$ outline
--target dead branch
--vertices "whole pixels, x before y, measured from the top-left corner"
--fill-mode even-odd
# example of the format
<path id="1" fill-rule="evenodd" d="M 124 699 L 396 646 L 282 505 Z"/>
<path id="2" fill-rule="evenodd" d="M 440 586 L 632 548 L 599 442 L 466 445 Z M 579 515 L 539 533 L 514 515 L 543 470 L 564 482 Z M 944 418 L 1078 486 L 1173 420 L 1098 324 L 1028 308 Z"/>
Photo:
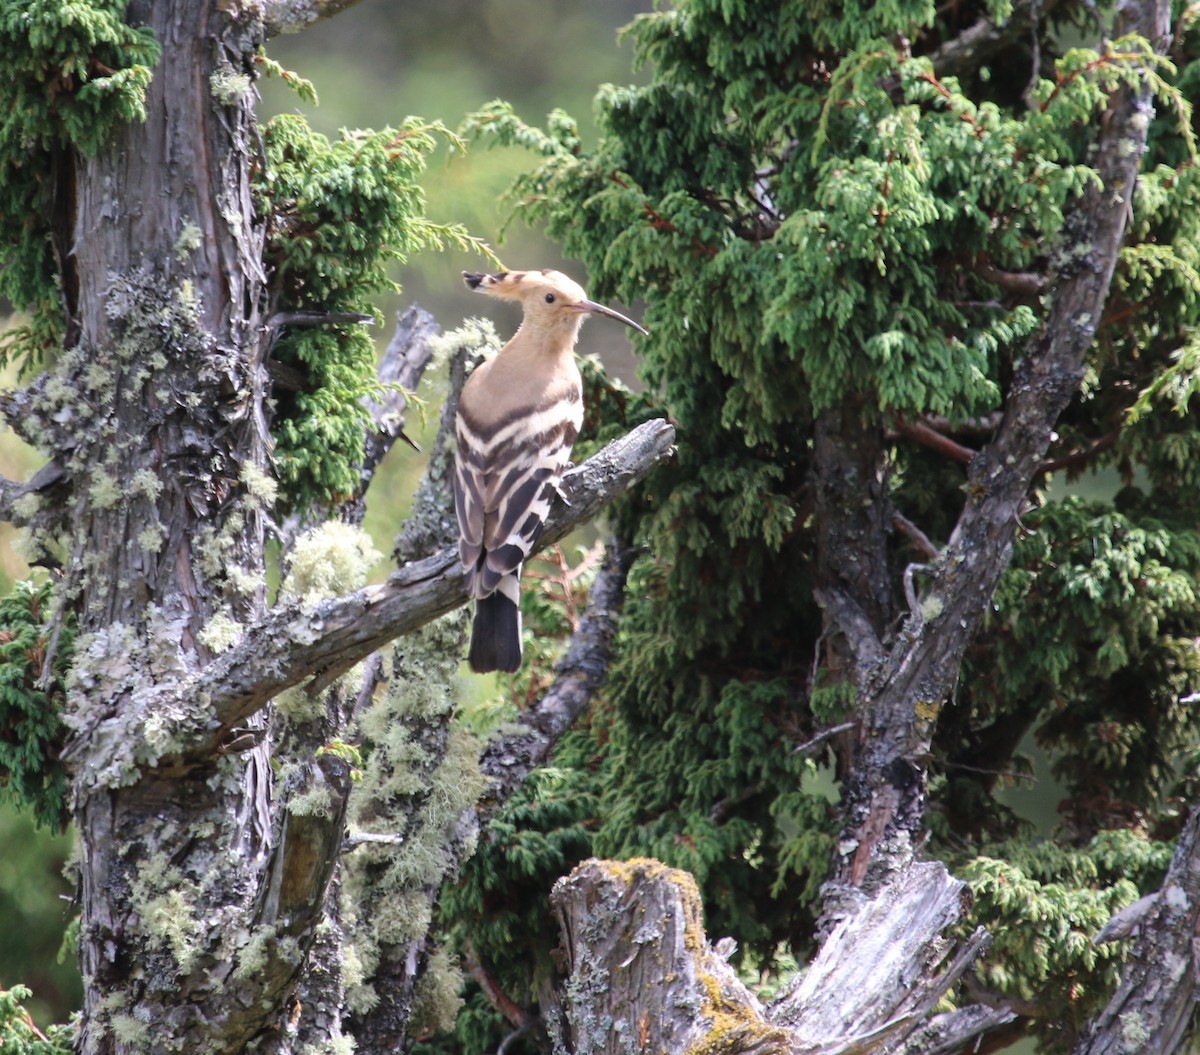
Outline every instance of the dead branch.
<path id="1" fill-rule="evenodd" d="M 924 532 L 905 516 L 897 511 L 893 511 L 892 518 L 893 526 L 910 540 L 922 555 L 931 560 L 936 560 L 940 555 L 940 551 Z"/>
<path id="2" fill-rule="evenodd" d="M 959 443 L 922 422 L 908 422 L 899 418 L 894 425 L 898 434 L 930 448 L 963 465 L 969 464 L 976 454 L 974 450 Z"/>
<path id="3" fill-rule="evenodd" d="M 320 21 L 327 19 L 356 4 L 359 0 L 259 0 L 265 34 L 268 38 L 279 35 L 299 32 Z"/>
<path id="4" fill-rule="evenodd" d="M 193 749 L 203 754 L 211 752 L 231 728 L 259 709 L 279 691 L 332 668 L 345 669 L 394 638 L 413 630 L 462 604 L 465 598 L 457 552 L 449 547 L 424 559 L 406 564 L 385 582 L 308 608 L 298 603 L 281 604 L 246 632 L 239 643 L 215 659 L 188 690 L 210 698 L 217 724 Z M 558 541 L 578 525 L 592 519 L 605 505 L 629 489 L 672 453 L 675 431 L 663 420 L 644 423 L 568 474 L 563 488 L 568 502 L 558 501 L 552 511 L 540 546 Z"/>

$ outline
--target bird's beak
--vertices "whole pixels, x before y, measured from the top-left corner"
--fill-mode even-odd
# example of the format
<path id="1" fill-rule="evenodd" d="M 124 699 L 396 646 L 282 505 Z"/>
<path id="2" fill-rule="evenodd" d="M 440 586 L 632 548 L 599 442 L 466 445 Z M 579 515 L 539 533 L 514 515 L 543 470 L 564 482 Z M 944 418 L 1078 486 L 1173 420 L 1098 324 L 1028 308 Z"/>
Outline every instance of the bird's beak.
<path id="1" fill-rule="evenodd" d="M 621 322 L 628 326 L 637 330 L 644 335 L 648 335 L 648 331 L 638 323 L 609 307 L 589 300 L 584 300 L 578 304 L 578 309 L 582 312 L 604 315 Z"/>

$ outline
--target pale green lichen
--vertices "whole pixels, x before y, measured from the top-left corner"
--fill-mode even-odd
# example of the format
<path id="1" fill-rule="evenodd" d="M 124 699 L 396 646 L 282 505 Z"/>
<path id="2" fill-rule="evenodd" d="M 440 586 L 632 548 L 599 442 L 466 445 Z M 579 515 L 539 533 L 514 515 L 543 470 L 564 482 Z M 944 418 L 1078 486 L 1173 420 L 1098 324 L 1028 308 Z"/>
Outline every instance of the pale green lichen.
<path id="1" fill-rule="evenodd" d="M 214 614 L 199 632 L 197 638 L 202 645 L 214 654 L 219 654 L 235 646 L 241 640 L 246 628 L 234 618 L 227 608 Z"/>
<path id="2" fill-rule="evenodd" d="M 255 464 L 247 462 L 242 467 L 240 474 L 240 480 L 246 486 L 249 497 L 265 508 L 272 508 L 278 499 L 278 482 Z"/>
<path id="3" fill-rule="evenodd" d="M 480 352 L 485 358 L 498 353 L 502 344 L 491 321 L 484 318 L 470 317 L 454 330 L 432 337 L 429 342 L 434 362 L 443 362 L 461 349 Z"/>
<path id="4" fill-rule="evenodd" d="M 341 1036 L 323 1039 L 320 1043 L 315 1042 L 305 1045 L 298 1050 L 297 1055 L 353 1055 L 357 1048 L 354 1038 L 350 1036 Z"/>
<path id="5" fill-rule="evenodd" d="M 237 953 L 237 962 L 232 975 L 235 981 L 247 981 L 260 975 L 269 963 L 271 950 L 279 938 L 274 925 L 265 925 L 254 930 Z"/>
<path id="6" fill-rule="evenodd" d="M 130 489 L 132 493 L 143 496 L 153 501 L 157 500 L 162 493 L 164 485 L 158 475 L 148 468 L 140 468 L 130 478 Z"/>
<path id="7" fill-rule="evenodd" d="M 190 318 L 198 318 L 198 311 L 199 307 L 198 298 L 194 283 L 190 278 L 185 278 L 180 281 L 176 295 L 177 302 L 185 317 Z"/>
<path id="8" fill-rule="evenodd" d="M 196 224 L 187 220 L 182 227 L 174 245 L 174 254 L 177 261 L 181 264 L 186 263 L 191 254 L 197 250 L 202 245 L 202 232 Z M 155 367 L 161 370 L 161 365 Z M 165 359 L 162 365 L 166 366 Z"/>
<path id="9" fill-rule="evenodd" d="M 302 534 L 296 541 L 291 557 L 291 566 L 282 586 L 283 594 L 298 598 L 306 605 L 314 605 L 320 601 L 359 588 L 365 583 L 372 566 L 383 559 L 368 534 L 360 528 L 340 521 L 328 521 Z"/>
<path id="10" fill-rule="evenodd" d="M 88 486 L 88 496 L 94 506 L 99 509 L 106 509 L 114 507 L 120 503 L 124 496 L 124 492 L 119 482 L 114 476 L 102 471 L 98 471 L 93 474 Z"/>
<path id="11" fill-rule="evenodd" d="M 314 721 L 325 713 L 325 705 L 320 695 L 310 695 L 304 685 L 298 685 L 282 691 L 274 700 L 276 713 L 292 722 L 301 723 Z"/>
<path id="12" fill-rule="evenodd" d="M 120 990 L 114 990 L 101 998 L 98 1004 L 99 1011 L 102 1013 L 108 1013 L 122 1009 L 128 1005 L 128 994 Z"/>
<path id="13" fill-rule="evenodd" d="M 195 941 L 201 929 L 197 920 L 193 917 L 191 904 L 180 889 L 165 892 L 142 902 L 139 908 L 143 927 L 150 938 L 168 950 L 174 958 L 181 974 L 189 973 L 201 952 Z"/>
<path id="14" fill-rule="evenodd" d="M 1145 1051 L 1145 1046 L 1150 1037 L 1150 1033 L 1141 1015 L 1135 1011 L 1129 1011 L 1120 1016 L 1122 1043 L 1123 1049 L 1132 1055 Z"/>
<path id="15" fill-rule="evenodd" d="M 103 361 L 97 361 L 89 364 L 84 372 L 83 381 L 85 388 L 103 399 L 110 399 L 115 386 L 115 377 L 114 372 L 109 364 Z"/>
<path id="16" fill-rule="evenodd" d="M 424 972 L 419 976 L 414 988 L 410 1015 L 409 1030 L 412 1035 L 424 1036 L 453 1029 L 463 1001 L 460 995 L 463 982 L 463 974 L 457 963 L 444 946 L 438 946 L 429 958 Z"/>
<path id="17" fill-rule="evenodd" d="M 28 521 L 33 519 L 41 509 L 42 504 L 40 496 L 35 492 L 30 492 L 15 499 L 11 506 L 16 520 L 21 521 Z"/>
<path id="18" fill-rule="evenodd" d="M 329 787 L 322 781 L 318 768 L 292 763 L 282 767 L 278 775 L 278 784 L 285 789 L 287 810 L 295 816 L 329 816 L 333 807 L 333 799 Z"/>
<path id="19" fill-rule="evenodd" d="M 137 535 L 137 544 L 149 553 L 158 553 L 162 548 L 168 533 L 166 527 L 157 519 L 142 528 Z"/>
<path id="20" fill-rule="evenodd" d="M 28 564 L 33 565 L 42 559 L 46 553 L 41 532 L 22 527 L 15 532 L 11 540 L 11 547 L 14 553 Z"/>
<path id="21" fill-rule="evenodd" d="M 149 751 L 146 761 L 155 762 L 167 755 L 179 752 L 184 747 L 184 740 L 180 734 L 187 728 L 180 720 L 180 714 L 168 712 L 156 712 L 147 716 L 142 725 L 142 738 Z"/>
<path id="22" fill-rule="evenodd" d="M 226 569 L 228 582 L 234 591 L 243 596 L 253 596 L 266 587 L 265 575 L 260 571 L 255 571 L 236 564 L 230 566 Z"/>
<path id="23" fill-rule="evenodd" d="M 461 814 L 476 803 L 486 784 L 478 768 L 480 742 L 463 727 L 451 724 L 444 737 L 431 742 L 414 734 L 418 729 L 448 726 L 455 701 L 451 693 L 465 629 L 459 612 L 437 621 L 406 637 L 385 697 L 364 714 L 360 730 L 371 746 L 362 781 L 351 791 L 351 811 L 356 827 L 403 834 L 400 844 L 363 846 L 348 862 L 343 891 L 348 942 L 363 978 L 345 978 L 347 1006 L 362 1014 L 378 999 L 369 983 L 380 957 L 380 943 L 399 944 L 416 939 L 428 931 L 434 894 L 449 867 L 474 847 L 456 841 Z M 357 907 L 362 917 L 355 922 L 353 908 Z"/>
<path id="24" fill-rule="evenodd" d="M 150 1039 L 148 1026 L 131 1015 L 125 1014 L 113 1015 L 110 1021 L 110 1026 L 116 1040 L 123 1045 L 139 1050 L 148 1049 Z"/>
<path id="25" fill-rule="evenodd" d="M 921 601 L 920 608 L 923 619 L 927 622 L 935 620 L 941 615 L 944 610 L 944 602 L 942 598 L 936 594 L 932 594 Z"/>

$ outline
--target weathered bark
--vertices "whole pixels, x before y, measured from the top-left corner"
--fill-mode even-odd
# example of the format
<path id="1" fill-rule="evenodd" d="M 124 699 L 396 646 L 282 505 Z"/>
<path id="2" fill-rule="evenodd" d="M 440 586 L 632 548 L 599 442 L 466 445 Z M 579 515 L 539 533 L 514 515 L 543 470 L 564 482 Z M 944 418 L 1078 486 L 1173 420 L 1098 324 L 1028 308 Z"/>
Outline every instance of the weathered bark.
<path id="1" fill-rule="evenodd" d="M 259 0 L 265 32 L 268 37 L 299 32 L 356 4 L 360 0 Z"/>
<path id="2" fill-rule="evenodd" d="M 805 974 L 765 1009 L 725 963 L 734 948 L 726 941 L 710 947 L 704 932 L 698 893 L 690 876 L 651 860 L 619 861 L 587 861 L 556 884 L 551 898 L 562 930 L 562 985 L 543 1006 L 550 1032 L 575 1053 L 653 1051 L 674 1055 L 687 1052 L 840 1055 L 856 1052 L 953 1052 L 1015 1018 L 1011 1011 L 973 1008 L 928 1020 L 933 1008 L 971 965 L 987 943 L 980 931 L 958 949 L 942 935 L 963 913 L 965 887 L 937 863 L 915 864 L 890 889 L 840 921 Z"/>
<path id="3" fill-rule="evenodd" d="M 265 745 L 236 756 L 213 756 L 186 774 L 156 767 L 179 727 L 206 722 L 204 701 L 182 699 L 176 689 L 212 655 L 204 629 L 222 607 L 241 619 L 259 614 L 265 593 L 262 509 L 244 484 L 244 474 L 268 466 L 260 330 L 262 232 L 251 207 L 249 173 L 254 150 L 252 94 L 213 96 L 211 73 L 250 74 L 259 35 L 212 4 L 132 3 L 130 17 L 151 25 L 166 54 L 147 92 L 147 120 L 120 126 L 94 158 L 75 158 L 73 254 L 66 263 L 76 285 L 79 343 L 57 366 L 59 385 L 46 388 L 36 409 L 41 422 L 67 423 L 49 434 L 71 481 L 67 545 L 73 556 L 61 592 L 77 613 L 83 659 L 71 686 L 66 722 L 73 731 L 64 756 L 70 768 L 81 845 L 82 917 L 79 937 L 85 989 L 79 1048 L 87 1053 L 125 1050 L 151 1029 L 164 1050 L 240 1050 L 271 1021 L 299 963 L 296 955 L 270 955 L 239 979 L 237 999 L 215 977 L 221 969 L 238 972 L 238 951 L 250 938 L 253 904 L 262 901 L 268 833 Z M 297 908 L 281 891 L 276 922 L 287 929 Z M 228 573 L 234 566 L 259 585 L 235 590 Z"/>
<path id="4" fill-rule="evenodd" d="M 550 1032 L 575 1055 L 622 1055 L 630 1051 L 652 1051 L 670 1054 L 694 1051 L 789 1053 L 789 1033 L 768 1023 L 757 1000 L 748 992 L 722 957 L 708 945 L 704 932 L 699 894 L 691 875 L 646 858 L 627 862 L 588 860 L 555 885 L 551 898 L 562 932 L 564 985 L 560 1005 L 543 1009 Z"/>
<path id="5" fill-rule="evenodd" d="M 78 342 L 41 381 L 4 399 L 4 412 L 55 456 L 26 486 L 0 481 L 2 513 L 24 494 L 53 495 L 34 518 L 67 555 L 60 597 L 78 619 L 77 662 L 69 685 L 66 750 L 81 848 L 82 917 L 79 940 L 86 991 L 78 1047 L 89 1054 L 134 1050 L 238 1052 L 261 1046 L 277 1051 L 342 1035 L 336 1007 L 293 1020 L 288 1012 L 309 952 L 324 917 L 339 851 L 351 782 L 349 762 L 317 748 L 346 734 L 354 703 L 343 697 L 319 700 L 305 729 L 272 720 L 264 706 L 282 689 L 314 674 L 344 669 L 391 639 L 462 603 L 461 586 L 445 553 L 407 569 L 387 586 L 309 610 L 293 605 L 266 612 L 265 498 L 255 481 L 268 477 L 269 347 L 261 221 L 254 215 L 248 179 L 257 153 L 250 83 L 263 30 L 255 9 L 167 0 L 131 4 L 130 18 L 150 25 L 165 51 L 146 96 L 147 121 L 120 126 L 94 158 L 72 158 L 71 254 L 64 259 Z M 560 516 L 559 525 L 579 523 L 667 454 L 671 430 L 650 427 L 575 477 L 575 507 Z M 394 437 L 381 405 L 383 432 L 371 438 L 362 486 Z M 279 677 L 271 633 L 299 631 L 309 643 L 286 648 L 286 673 Z M 241 648 L 228 649 L 232 629 L 249 625 Z M 406 366 L 398 344 L 384 365 Z M 231 690 L 253 685 L 251 704 Z"/>

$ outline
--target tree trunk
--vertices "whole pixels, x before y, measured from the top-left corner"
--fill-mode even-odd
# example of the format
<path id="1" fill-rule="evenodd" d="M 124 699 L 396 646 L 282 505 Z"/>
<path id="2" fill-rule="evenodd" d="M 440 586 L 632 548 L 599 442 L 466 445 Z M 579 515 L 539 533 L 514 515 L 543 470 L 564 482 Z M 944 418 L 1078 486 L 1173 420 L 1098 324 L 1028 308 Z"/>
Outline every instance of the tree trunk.
<path id="1" fill-rule="evenodd" d="M 69 421 L 58 447 L 73 479 L 74 499 L 66 529 L 72 556 L 62 592 L 78 615 L 80 663 L 70 691 L 68 759 L 81 844 L 82 912 L 80 947 L 86 994 L 79 1045 L 84 1052 L 134 1050 L 152 1036 L 161 1050 L 240 1050 L 275 1017 L 279 996 L 296 978 L 304 948 L 265 957 L 235 986 L 222 986 L 258 925 L 303 933 L 303 920 L 285 917 L 297 891 L 259 890 L 267 850 L 268 771 L 260 719 L 247 724 L 249 750 L 182 761 L 185 734 L 212 723 L 208 701 L 187 691 L 187 681 L 219 646 L 212 619 L 238 623 L 261 615 L 265 592 L 262 503 L 245 481 L 265 471 L 268 441 L 263 413 L 261 224 L 254 217 L 248 179 L 254 152 L 251 71 L 260 33 L 214 5 L 168 1 L 131 5 L 130 18 L 151 25 L 165 52 L 147 93 L 147 121 L 122 124 L 94 158 L 76 158 L 73 272 L 80 343 L 57 366 L 64 407 L 43 406 L 42 417 Z M 344 803 L 349 768 L 334 761 L 307 774 L 334 787 Z M 234 567 L 254 586 L 235 589 Z M 216 77 L 243 90 L 217 92 Z"/>

